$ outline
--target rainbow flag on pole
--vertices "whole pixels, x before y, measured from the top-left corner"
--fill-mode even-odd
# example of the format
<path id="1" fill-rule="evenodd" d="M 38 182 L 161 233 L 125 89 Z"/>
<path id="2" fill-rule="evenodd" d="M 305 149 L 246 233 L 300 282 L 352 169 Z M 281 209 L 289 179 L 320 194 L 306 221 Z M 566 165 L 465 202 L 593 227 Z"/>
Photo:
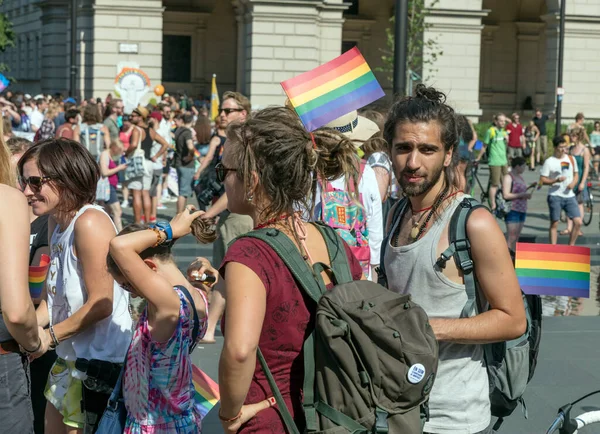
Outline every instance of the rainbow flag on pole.
<path id="1" fill-rule="evenodd" d="M 192 377 L 195 390 L 195 406 L 199 411 L 203 420 L 210 410 L 219 402 L 220 398 L 219 386 L 204 372 L 194 365 L 192 365 Z"/>
<path id="2" fill-rule="evenodd" d="M 568 296 L 589 298 L 590 290 L 590 249 L 585 247 L 558 245 L 522 243 L 517 243 L 516 254 L 516 273 L 522 290 L 527 294 Z"/>
<path id="3" fill-rule="evenodd" d="M 44 285 L 49 267 L 50 261 L 50 256 L 43 254 L 40 259 L 40 263 L 39 266 L 29 266 L 29 286 L 30 294 L 32 298 L 40 298 Z"/>
<path id="4" fill-rule="evenodd" d="M 219 110 L 220 102 L 217 88 L 216 79 L 216 74 L 213 74 L 212 80 L 211 93 L 211 120 L 214 121 L 219 114 Z"/>
<path id="5" fill-rule="evenodd" d="M 376 78 L 357 47 L 350 50 L 329 62 L 309 71 L 281 83 L 284 90 L 307 130 L 312 131 L 341 116 L 363 107 L 385 95 Z"/>

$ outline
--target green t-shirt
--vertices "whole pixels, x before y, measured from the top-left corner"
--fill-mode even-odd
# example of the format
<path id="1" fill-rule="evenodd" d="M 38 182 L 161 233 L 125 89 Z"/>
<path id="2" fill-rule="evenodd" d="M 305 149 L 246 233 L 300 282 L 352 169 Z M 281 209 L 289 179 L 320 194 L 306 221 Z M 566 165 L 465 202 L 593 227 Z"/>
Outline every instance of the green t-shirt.
<path id="1" fill-rule="evenodd" d="M 508 135 L 505 129 L 499 130 L 497 127 L 493 126 L 487 130 L 484 141 L 487 147 L 488 161 L 489 166 L 505 166 L 508 164 L 507 157 L 507 147 Z"/>

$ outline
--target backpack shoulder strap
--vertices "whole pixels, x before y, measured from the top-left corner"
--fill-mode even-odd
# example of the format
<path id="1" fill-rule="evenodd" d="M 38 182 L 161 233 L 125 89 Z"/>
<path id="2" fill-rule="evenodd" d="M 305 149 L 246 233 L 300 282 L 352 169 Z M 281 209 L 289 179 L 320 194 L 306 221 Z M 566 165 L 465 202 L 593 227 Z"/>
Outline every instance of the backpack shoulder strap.
<path id="1" fill-rule="evenodd" d="M 436 265 L 441 268 L 445 268 L 446 262 L 453 256 L 457 268 L 462 271 L 468 300 L 461 313 L 461 318 L 469 317 L 475 305 L 477 312 L 480 309 L 476 305 L 476 292 L 477 284 L 474 269 L 474 265 L 471 256 L 470 244 L 467 233 L 467 220 L 471 213 L 476 209 L 485 207 L 476 200 L 472 198 L 464 198 L 455 210 L 451 219 L 448 232 L 449 240 L 449 246 L 440 256 L 436 262 Z"/>
<path id="2" fill-rule="evenodd" d="M 380 254 L 380 260 L 379 265 L 376 270 L 378 274 L 378 283 L 387 288 L 387 277 L 385 269 L 384 260 L 389 241 L 392 235 L 391 231 L 402 215 L 408 203 L 408 197 L 404 197 L 396 203 L 389 213 L 386 225 L 385 235 L 381 245 Z"/>
<path id="3" fill-rule="evenodd" d="M 270 228 L 265 228 L 252 231 L 235 239 L 248 238 L 253 238 L 261 240 L 270 246 L 278 255 L 288 268 L 303 290 L 317 303 L 322 295 L 322 290 L 316 281 L 307 264 L 294 244 L 288 237 L 276 229 Z"/>
<path id="4" fill-rule="evenodd" d="M 198 317 L 195 303 L 192 296 L 188 290 L 183 285 L 178 285 L 177 287 L 184 295 L 188 301 L 192 310 L 193 316 L 192 343 L 190 347 L 190 353 L 192 353 L 195 348 L 197 339 L 199 332 L 199 321 Z"/>
<path id="5" fill-rule="evenodd" d="M 321 222 L 319 223 L 315 223 L 314 225 L 321 234 L 326 244 L 330 261 L 330 268 L 334 277 L 336 286 L 337 285 L 353 281 L 352 275 L 347 255 L 340 236 L 336 233 L 334 229 Z M 317 266 L 320 264 L 314 264 Z"/>

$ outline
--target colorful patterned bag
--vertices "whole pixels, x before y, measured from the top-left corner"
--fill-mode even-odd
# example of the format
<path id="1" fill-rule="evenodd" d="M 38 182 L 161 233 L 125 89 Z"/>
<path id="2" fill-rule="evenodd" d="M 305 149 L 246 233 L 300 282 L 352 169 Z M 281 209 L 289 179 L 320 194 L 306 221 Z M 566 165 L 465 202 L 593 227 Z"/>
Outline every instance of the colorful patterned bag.
<path id="1" fill-rule="evenodd" d="M 334 188 L 330 182 L 323 182 L 321 190 L 321 220 L 334 229 L 340 236 L 350 247 L 352 252 L 361 265 L 364 274 L 368 277 L 370 270 L 370 249 L 368 241 L 368 232 L 366 218 L 366 212 L 363 203 L 362 196 L 359 192 L 359 202 L 356 202 L 353 197 L 354 190 L 353 183 L 350 183 L 350 191 L 340 190 Z M 359 178 L 357 184 L 360 183 L 365 167 L 366 162 L 361 159 Z"/>

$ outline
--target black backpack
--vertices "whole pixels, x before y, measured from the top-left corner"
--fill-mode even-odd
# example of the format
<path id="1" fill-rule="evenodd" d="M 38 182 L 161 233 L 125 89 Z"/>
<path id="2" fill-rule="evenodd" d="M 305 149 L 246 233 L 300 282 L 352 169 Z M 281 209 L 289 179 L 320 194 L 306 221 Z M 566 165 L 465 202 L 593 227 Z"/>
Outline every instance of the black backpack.
<path id="1" fill-rule="evenodd" d="M 438 345 L 425 312 L 406 295 L 400 295 L 367 280 L 353 281 L 343 241 L 333 229 L 323 224 L 315 224 L 326 242 L 331 267 L 321 263 L 314 264 L 312 270 L 303 258 L 295 245 L 286 235 L 275 229 L 263 229 L 255 230 L 240 237 L 256 238 L 268 244 L 280 257 L 287 266 L 301 289 L 317 304 L 315 329 L 307 337 L 303 346 L 304 366 L 303 407 L 306 420 L 306 432 L 335 434 L 350 433 L 382 433 L 399 434 L 422 432 L 421 407 L 427 400 L 437 372 Z M 259 348 L 257 356 L 277 403 L 278 408 L 289 434 L 300 434 Z M 330 291 L 326 288 L 320 273 L 325 270 L 330 270 L 334 286 Z"/>

